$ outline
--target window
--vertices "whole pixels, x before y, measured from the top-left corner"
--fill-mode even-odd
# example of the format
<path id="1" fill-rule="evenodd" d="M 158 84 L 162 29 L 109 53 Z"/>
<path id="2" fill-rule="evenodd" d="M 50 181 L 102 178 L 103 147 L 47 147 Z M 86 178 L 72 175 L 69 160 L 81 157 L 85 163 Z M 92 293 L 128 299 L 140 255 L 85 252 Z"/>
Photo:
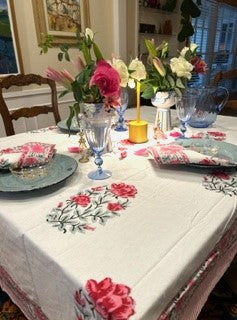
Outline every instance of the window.
<path id="1" fill-rule="evenodd" d="M 195 32 L 190 41 L 199 44 L 199 52 L 205 60 L 207 62 L 209 70 L 206 76 L 197 78 L 194 81 L 200 85 L 210 84 L 218 70 L 224 71 L 237 68 L 237 9 L 215 0 L 202 0 L 202 5 L 200 6 L 201 12 L 200 16 L 192 21 Z M 232 91 L 237 91 L 237 81 L 228 82 L 221 84 L 223 85 Z"/>

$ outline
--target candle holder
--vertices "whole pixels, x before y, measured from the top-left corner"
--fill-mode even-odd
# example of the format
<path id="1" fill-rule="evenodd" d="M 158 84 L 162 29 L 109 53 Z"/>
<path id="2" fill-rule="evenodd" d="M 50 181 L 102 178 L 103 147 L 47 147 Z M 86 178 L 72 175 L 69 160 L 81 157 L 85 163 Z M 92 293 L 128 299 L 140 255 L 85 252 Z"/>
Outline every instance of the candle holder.
<path id="1" fill-rule="evenodd" d="M 129 122 L 129 141 L 130 141 L 134 143 L 144 143 L 148 141 L 147 135 L 148 129 L 148 122 L 143 120 L 141 120 L 140 109 L 140 91 L 141 85 L 140 81 L 137 81 L 136 92 L 137 90 L 137 119 Z"/>

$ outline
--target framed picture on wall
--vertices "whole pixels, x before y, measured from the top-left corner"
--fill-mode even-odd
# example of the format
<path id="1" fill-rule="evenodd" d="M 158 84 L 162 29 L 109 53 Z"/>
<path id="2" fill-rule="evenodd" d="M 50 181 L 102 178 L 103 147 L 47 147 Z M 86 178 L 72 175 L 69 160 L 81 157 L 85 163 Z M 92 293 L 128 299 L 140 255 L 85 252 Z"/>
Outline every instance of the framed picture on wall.
<path id="1" fill-rule="evenodd" d="M 76 34 L 77 30 L 82 32 L 85 28 L 90 26 L 89 5 L 89 0 L 32 0 L 33 9 L 38 43 L 40 44 L 43 39 L 43 34 L 47 33 L 54 36 L 53 44 L 56 45 L 64 43 L 72 43 L 76 42 Z"/>
<path id="2" fill-rule="evenodd" d="M 23 73 L 23 68 L 21 55 L 18 36 L 16 24 L 16 20 L 14 6 L 12 0 L 0 0 L 0 77 L 6 76 L 12 74 L 16 74 Z"/>

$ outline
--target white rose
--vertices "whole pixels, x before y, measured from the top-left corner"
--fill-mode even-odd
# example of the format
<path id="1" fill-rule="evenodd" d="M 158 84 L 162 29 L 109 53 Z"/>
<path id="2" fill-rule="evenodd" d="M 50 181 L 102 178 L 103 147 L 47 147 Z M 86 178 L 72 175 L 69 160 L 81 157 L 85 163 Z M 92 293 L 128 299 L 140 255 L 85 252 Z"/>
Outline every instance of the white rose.
<path id="1" fill-rule="evenodd" d="M 188 50 L 189 51 L 190 50 L 189 47 L 185 47 L 181 50 L 180 54 L 182 57 L 186 57 L 185 56 Z"/>
<path id="2" fill-rule="evenodd" d="M 120 78 L 121 83 L 120 84 L 121 87 L 126 87 L 128 83 L 129 77 L 129 75 L 127 67 L 125 63 L 120 59 L 113 58 L 112 64 L 114 68 L 118 71 Z"/>
<path id="3" fill-rule="evenodd" d="M 131 70 L 132 74 L 131 72 L 130 77 L 138 81 L 144 80 L 146 77 L 146 70 L 144 64 L 137 58 L 133 60 L 132 60 L 129 66 L 129 70 Z"/>
<path id="4" fill-rule="evenodd" d="M 197 49 L 198 45 L 194 43 L 191 43 L 190 45 L 190 49 L 192 53 Z"/>
<path id="5" fill-rule="evenodd" d="M 86 38 L 90 37 L 91 41 L 92 39 L 93 41 L 94 35 L 93 31 L 89 28 L 86 28 L 85 33 Z"/>
<path id="6" fill-rule="evenodd" d="M 178 77 L 185 77 L 183 78 L 191 79 L 192 75 L 191 72 L 193 69 L 194 68 L 192 64 L 187 61 L 183 56 L 178 57 L 180 58 L 172 58 L 170 61 L 170 65 L 172 72 L 176 73 Z"/>

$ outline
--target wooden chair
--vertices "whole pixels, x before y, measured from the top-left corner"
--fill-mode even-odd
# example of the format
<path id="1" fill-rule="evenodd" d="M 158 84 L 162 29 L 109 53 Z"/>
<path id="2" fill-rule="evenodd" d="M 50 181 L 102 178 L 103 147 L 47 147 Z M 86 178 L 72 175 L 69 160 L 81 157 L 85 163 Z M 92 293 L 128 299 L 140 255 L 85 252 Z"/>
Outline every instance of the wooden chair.
<path id="1" fill-rule="evenodd" d="M 4 78 L 0 80 L 0 113 L 3 119 L 5 129 L 7 136 L 14 135 L 15 133 L 13 125 L 13 120 L 16 120 L 22 117 L 31 118 L 29 117 L 34 117 L 40 114 L 46 114 L 52 111 L 56 123 L 60 121 L 60 117 L 58 109 L 57 93 L 56 89 L 56 85 L 54 81 L 50 79 L 42 77 L 42 76 L 34 74 L 28 74 L 26 75 L 20 74 L 16 75 L 11 75 Z M 13 86 L 26 86 L 34 84 L 41 85 L 46 84 L 50 87 L 51 91 L 51 106 L 42 105 L 38 106 L 28 107 L 23 107 L 19 108 L 14 111 L 10 112 L 3 97 L 2 88 L 8 89 Z"/>
<path id="2" fill-rule="evenodd" d="M 229 98 L 224 108 L 221 113 L 221 114 L 228 115 L 232 115 L 237 116 L 237 92 L 230 92 Z M 232 69 L 234 70 L 231 70 L 224 72 L 221 71 L 216 74 L 213 81 L 213 85 L 216 86 L 221 85 L 221 81 L 228 80 L 232 80 L 236 79 L 237 82 L 237 69 Z"/>

